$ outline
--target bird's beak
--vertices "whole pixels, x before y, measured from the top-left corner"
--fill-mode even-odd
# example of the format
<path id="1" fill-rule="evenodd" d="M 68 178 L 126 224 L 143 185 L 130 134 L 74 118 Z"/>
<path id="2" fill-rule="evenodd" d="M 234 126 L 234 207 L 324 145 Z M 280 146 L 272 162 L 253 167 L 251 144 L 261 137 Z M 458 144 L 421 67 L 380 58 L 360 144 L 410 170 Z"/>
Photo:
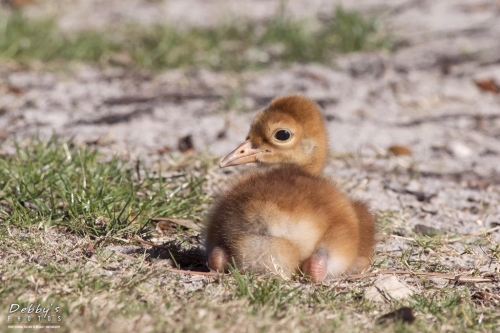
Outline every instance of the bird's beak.
<path id="1" fill-rule="evenodd" d="M 238 165 L 255 162 L 258 162 L 257 154 L 263 151 L 262 149 L 252 147 L 252 142 L 249 140 L 247 140 L 226 156 L 219 164 L 220 168 L 231 166 Z"/>

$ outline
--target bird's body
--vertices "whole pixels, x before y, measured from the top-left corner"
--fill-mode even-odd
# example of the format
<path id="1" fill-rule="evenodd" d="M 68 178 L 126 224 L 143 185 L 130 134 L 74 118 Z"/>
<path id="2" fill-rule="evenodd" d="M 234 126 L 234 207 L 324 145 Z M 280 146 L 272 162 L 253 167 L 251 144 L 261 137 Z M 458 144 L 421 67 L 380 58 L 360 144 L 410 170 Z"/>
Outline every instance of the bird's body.
<path id="1" fill-rule="evenodd" d="M 321 116 L 314 103 L 300 96 L 288 96 L 276 100 L 255 119 L 249 134 L 249 139 L 224 159 L 222 166 L 256 162 L 270 164 L 269 168 L 249 172 L 230 184 L 228 189 L 217 199 L 209 215 L 206 231 L 206 248 L 209 268 L 224 271 L 233 261 L 239 269 L 260 273 L 271 272 L 288 279 L 294 273 L 303 272 L 317 282 L 329 277 L 348 272 L 357 272 L 368 268 L 373 251 L 374 220 L 365 203 L 353 199 L 346 195 L 327 179 L 318 175 L 322 171 L 326 154 L 326 134 Z"/>

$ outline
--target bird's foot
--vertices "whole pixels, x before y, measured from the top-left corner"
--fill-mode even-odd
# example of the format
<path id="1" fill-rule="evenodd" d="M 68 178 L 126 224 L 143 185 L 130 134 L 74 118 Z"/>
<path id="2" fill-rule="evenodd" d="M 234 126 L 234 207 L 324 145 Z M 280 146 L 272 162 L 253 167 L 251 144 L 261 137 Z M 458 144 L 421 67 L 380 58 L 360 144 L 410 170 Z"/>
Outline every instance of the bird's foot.
<path id="1" fill-rule="evenodd" d="M 223 272 L 227 270 L 228 266 L 229 255 L 225 249 L 219 246 L 215 246 L 209 254 L 208 257 L 208 265 L 209 269 L 216 271 Z"/>
<path id="2" fill-rule="evenodd" d="M 314 283 L 318 283 L 323 281 L 327 273 L 327 269 L 328 255 L 326 251 L 322 249 L 320 249 L 304 261 L 302 265 L 302 271 L 305 275 L 309 276 Z"/>

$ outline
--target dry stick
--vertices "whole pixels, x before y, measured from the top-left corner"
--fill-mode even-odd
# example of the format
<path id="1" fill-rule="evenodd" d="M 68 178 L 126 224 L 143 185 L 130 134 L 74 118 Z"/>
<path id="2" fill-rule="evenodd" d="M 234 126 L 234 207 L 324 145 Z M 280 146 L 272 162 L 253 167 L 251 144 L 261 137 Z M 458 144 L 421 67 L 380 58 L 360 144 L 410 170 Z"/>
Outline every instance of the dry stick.
<path id="1" fill-rule="evenodd" d="M 166 247 L 162 245 L 158 245 L 148 241 L 138 238 L 132 238 L 132 240 L 134 240 L 143 244 L 151 246 L 156 248 L 163 249 L 168 251 L 169 249 Z"/>
<path id="2" fill-rule="evenodd" d="M 192 275 L 211 276 L 216 276 L 225 275 L 222 273 L 223 274 L 216 272 L 203 272 L 197 271 L 183 270 L 172 268 L 168 268 L 168 271 L 175 273 L 187 274 Z"/>
<path id="3" fill-rule="evenodd" d="M 128 244 L 129 242 L 130 244 L 130 240 L 114 236 L 111 236 L 111 238 L 117 240 Z"/>
<path id="4" fill-rule="evenodd" d="M 454 238 L 446 240 L 445 241 L 445 242 L 450 243 L 456 242 L 466 238 L 479 236 L 483 235 L 488 234 L 495 231 L 500 229 L 500 226 L 496 226 L 496 227 L 489 229 L 485 231 L 473 234 L 461 236 L 461 237 Z"/>
<path id="5" fill-rule="evenodd" d="M 144 259 L 140 259 L 136 257 L 123 253 L 116 251 L 114 251 L 114 253 L 127 259 L 129 259 L 135 261 L 139 263 L 144 263 L 149 264 Z"/>
<path id="6" fill-rule="evenodd" d="M 415 243 L 416 239 L 414 238 L 408 237 L 398 236 L 400 235 L 391 234 L 390 237 L 397 238 L 397 239 L 401 239 L 409 241 L 414 241 Z"/>
<path id="7" fill-rule="evenodd" d="M 191 229 L 196 231 L 201 229 L 200 226 L 191 220 L 163 217 L 156 216 L 158 217 L 152 217 L 150 220 L 153 222 L 165 222 L 181 226 L 185 228 Z"/>

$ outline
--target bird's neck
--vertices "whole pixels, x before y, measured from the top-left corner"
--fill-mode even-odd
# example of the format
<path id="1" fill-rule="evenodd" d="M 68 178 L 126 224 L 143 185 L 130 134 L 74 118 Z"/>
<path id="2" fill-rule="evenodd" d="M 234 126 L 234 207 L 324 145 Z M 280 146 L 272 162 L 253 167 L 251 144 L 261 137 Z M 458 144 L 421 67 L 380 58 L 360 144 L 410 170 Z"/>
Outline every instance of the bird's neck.
<path id="1" fill-rule="evenodd" d="M 313 161 L 313 163 L 303 165 L 299 165 L 300 168 L 310 174 L 317 176 L 321 174 L 324 168 L 324 161 Z"/>

